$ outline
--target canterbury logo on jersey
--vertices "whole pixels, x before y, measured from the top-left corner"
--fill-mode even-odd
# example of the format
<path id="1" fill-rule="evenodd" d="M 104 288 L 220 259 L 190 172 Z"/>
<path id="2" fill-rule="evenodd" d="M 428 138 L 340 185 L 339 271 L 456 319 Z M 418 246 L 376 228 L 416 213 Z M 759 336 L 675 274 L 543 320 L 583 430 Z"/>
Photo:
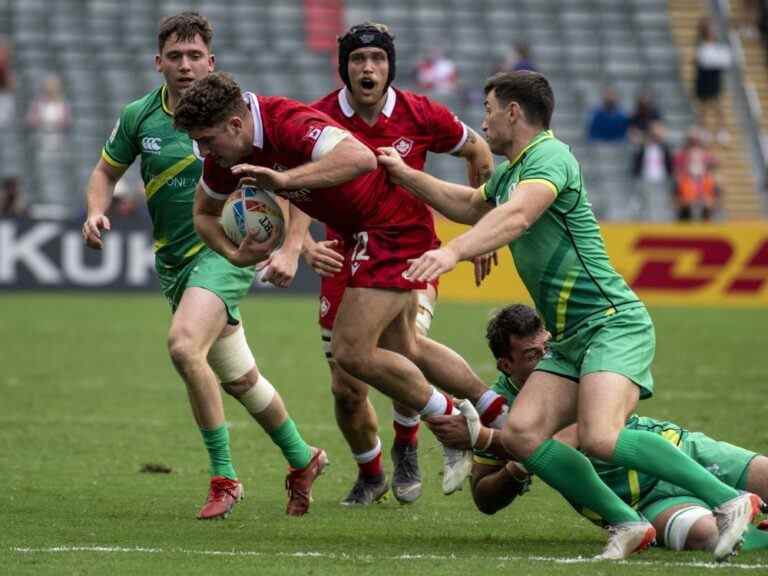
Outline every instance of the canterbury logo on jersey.
<path id="1" fill-rule="evenodd" d="M 142 140 L 142 147 L 144 151 L 149 152 L 159 152 L 161 149 L 161 145 L 162 139 L 157 137 L 144 137 Z"/>

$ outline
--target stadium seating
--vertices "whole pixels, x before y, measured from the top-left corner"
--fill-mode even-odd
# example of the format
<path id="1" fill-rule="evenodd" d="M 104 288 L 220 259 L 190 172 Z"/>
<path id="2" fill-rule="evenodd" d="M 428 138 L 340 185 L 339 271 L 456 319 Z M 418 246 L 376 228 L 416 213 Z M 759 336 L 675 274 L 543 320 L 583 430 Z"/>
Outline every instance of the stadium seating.
<path id="1" fill-rule="evenodd" d="M 628 112 L 640 86 L 655 88 L 674 142 L 680 139 L 693 115 L 681 81 L 663 0 L 479 0 L 469 3 L 458 0 L 387 0 L 361 0 L 346 3 L 346 24 L 375 19 L 389 24 L 398 38 L 398 85 L 413 88 L 415 63 L 431 48 L 439 45 L 456 62 L 460 76 L 460 92 L 446 100 L 467 123 L 478 129 L 482 118 L 482 84 L 514 41 L 528 42 L 535 65 L 553 81 L 558 105 L 553 124 L 557 135 L 572 145 L 583 164 L 593 202 L 601 218 L 623 218 L 621 195 L 629 188 L 629 149 L 620 146 L 609 155 L 585 143 L 585 127 L 589 110 L 595 105 L 606 82 L 616 87 Z M 305 100 L 317 98 L 337 86 L 330 54 L 314 53 L 305 48 L 302 0 L 133 0 L 127 3 L 120 0 L 4 0 L 13 23 L 12 36 L 16 46 L 19 102 L 29 102 L 47 70 L 56 70 L 63 76 L 69 101 L 73 104 L 77 185 L 82 188 L 122 105 L 159 84 L 153 65 L 157 24 L 162 16 L 195 7 L 210 18 L 216 30 L 215 50 L 219 69 L 233 72 L 245 87 L 267 94 L 282 94 Z M 465 174 L 461 164 L 445 158 L 434 158 L 428 166 L 444 178 L 462 180 Z"/>

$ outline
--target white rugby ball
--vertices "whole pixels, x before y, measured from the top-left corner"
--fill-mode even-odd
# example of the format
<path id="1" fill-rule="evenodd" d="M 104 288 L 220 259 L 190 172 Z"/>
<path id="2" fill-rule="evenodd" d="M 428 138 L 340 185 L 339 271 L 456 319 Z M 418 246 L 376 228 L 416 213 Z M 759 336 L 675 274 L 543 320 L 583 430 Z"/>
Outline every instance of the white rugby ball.
<path id="1" fill-rule="evenodd" d="M 277 239 L 275 249 L 281 245 L 284 239 L 285 227 L 283 213 L 274 196 L 271 192 L 254 186 L 247 185 L 240 188 L 231 194 L 224 206 L 220 219 L 220 223 L 227 237 L 238 246 L 249 232 L 253 232 L 258 242 L 263 242 L 270 238 L 274 232 Z"/>

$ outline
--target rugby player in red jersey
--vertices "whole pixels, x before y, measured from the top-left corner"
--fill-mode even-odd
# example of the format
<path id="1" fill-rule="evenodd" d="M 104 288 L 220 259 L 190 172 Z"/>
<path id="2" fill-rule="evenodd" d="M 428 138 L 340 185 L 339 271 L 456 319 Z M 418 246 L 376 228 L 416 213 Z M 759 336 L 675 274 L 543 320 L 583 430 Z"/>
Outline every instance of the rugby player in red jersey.
<path id="1" fill-rule="evenodd" d="M 428 152 L 452 154 L 466 159 L 470 186 L 480 187 L 493 171 L 493 156 L 487 143 L 463 123 L 447 107 L 424 96 L 394 88 L 391 84 L 395 77 L 396 65 L 394 38 L 385 25 L 367 22 L 351 27 L 339 40 L 339 74 L 346 86 L 313 103 L 312 107 L 324 112 L 371 148 L 394 147 L 411 167 L 423 170 Z M 369 505 L 387 494 L 388 484 L 381 462 L 382 449 L 376 413 L 367 396 L 368 385 L 352 377 L 337 365 L 331 353 L 331 336 L 336 315 L 345 290 L 351 278 L 351 268 L 325 256 L 333 257 L 327 251 L 334 248 L 343 253 L 344 243 L 342 235 L 329 226 L 325 242 L 315 243 L 310 237 L 305 245 L 305 258 L 322 277 L 319 320 L 325 354 L 330 366 L 336 419 L 358 465 L 359 475 L 352 489 L 341 503 L 347 505 Z M 391 453 L 393 463 L 392 492 L 400 503 L 411 503 L 421 495 L 421 478 L 416 451 L 419 413 L 394 400 L 394 422 L 395 438 Z M 418 305 L 415 330 L 426 336 L 431 323 L 437 294 L 437 281 L 417 291 Z M 461 464 L 447 460 L 444 475 L 449 491 L 457 486 L 451 471 Z M 480 280 L 489 261 L 477 261 L 476 280 Z M 487 408 L 496 396 L 491 392 L 479 402 L 481 410 Z M 433 248 L 440 244 L 430 220 Z M 451 451 L 446 457 L 456 456 Z"/>
<path id="2" fill-rule="evenodd" d="M 250 265 L 266 257 L 273 246 L 256 244 L 250 236 L 238 247 L 228 240 L 217 222 L 226 198 L 237 189 L 242 178 L 276 192 L 311 217 L 326 223 L 343 236 L 346 262 L 351 274 L 333 327 L 332 354 L 342 369 L 425 416 L 452 412 L 452 400 L 428 383 L 479 405 L 488 388 L 457 353 L 425 337 L 417 337 L 415 326 L 416 302 L 415 291 L 425 289 L 426 284 L 403 277 L 410 261 L 432 248 L 434 236 L 431 212 L 422 202 L 389 181 L 385 171 L 377 167 L 375 153 L 324 113 L 287 98 L 258 96 L 241 90 L 227 74 L 214 73 L 190 86 L 176 107 L 175 126 L 191 135 L 205 159 L 203 173 L 197 192 L 194 213 L 197 231 L 207 244 L 238 266 Z M 504 401 L 493 401 L 483 413 L 485 419 L 498 417 Z"/>

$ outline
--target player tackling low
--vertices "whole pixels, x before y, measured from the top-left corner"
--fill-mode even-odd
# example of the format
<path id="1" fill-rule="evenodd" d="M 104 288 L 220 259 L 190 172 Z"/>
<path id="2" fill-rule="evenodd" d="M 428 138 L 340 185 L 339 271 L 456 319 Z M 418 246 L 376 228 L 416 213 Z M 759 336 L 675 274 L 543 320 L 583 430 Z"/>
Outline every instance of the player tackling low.
<path id="1" fill-rule="evenodd" d="M 599 476 L 614 493 L 648 519 L 655 526 L 658 544 L 672 550 L 714 550 L 719 536 L 716 522 L 711 507 L 688 491 L 645 473 L 595 460 L 591 460 Z M 475 450 L 475 460 L 472 471 L 472 492 L 476 507 L 487 514 L 493 514 L 506 507 L 519 495 L 525 493 L 531 478 L 520 465 L 512 460 L 491 430 L 482 426 L 469 411 L 466 423 L 461 416 L 432 417 L 426 422 L 437 436 L 459 448 L 474 445 L 486 448 Z M 550 336 L 536 311 L 524 304 L 514 304 L 497 311 L 488 323 L 486 336 L 489 347 L 495 359 L 499 374 L 492 388 L 505 397 L 511 406 L 540 361 L 546 356 Z M 632 430 L 644 430 L 659 435 L 708 469 L 729 486 L 754 493 L 768 500 L 768 458 L 729 443 L 715 440 L 700 432 L 692 432 L 673 422 L 632 415 L 624 426 Z M 746 532 L 742 551 L 768 549 L 768 532 L 750 525 Z M 577 447 L 576 424 L 556 435 L 561 440 Z M 578 511 L 593 522 L 603 526 L 603 519 L 586 509 L 576 506 Z M 463 413 L 469 406 L 461 405 Z"/>

